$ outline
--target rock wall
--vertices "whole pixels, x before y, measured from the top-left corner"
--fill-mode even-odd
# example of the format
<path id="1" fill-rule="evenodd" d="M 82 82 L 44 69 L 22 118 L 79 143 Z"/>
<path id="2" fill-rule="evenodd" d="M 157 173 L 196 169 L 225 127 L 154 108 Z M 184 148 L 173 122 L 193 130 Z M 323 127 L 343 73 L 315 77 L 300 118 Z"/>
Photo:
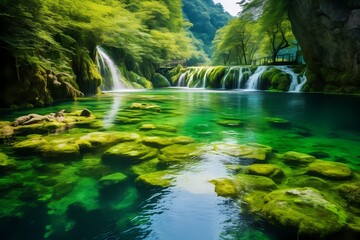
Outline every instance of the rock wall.
<path id="1" fill-rule="evenodd" d="M 289 18 L 292 24 L 294 33 L 298 40 L 303 52 L 304 57 L 309 67 L 307 90 L 312 91 L 347 92 L 360 92 L 360 0 L 290 0 Z"/>

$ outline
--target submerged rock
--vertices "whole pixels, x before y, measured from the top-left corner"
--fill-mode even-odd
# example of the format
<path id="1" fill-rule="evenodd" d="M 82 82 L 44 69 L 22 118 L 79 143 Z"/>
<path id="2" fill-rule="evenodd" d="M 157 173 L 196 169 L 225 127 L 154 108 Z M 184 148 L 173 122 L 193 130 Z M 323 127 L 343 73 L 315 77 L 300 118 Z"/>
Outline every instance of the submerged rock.
<path id="1" fill-rule="evenodd" d="M 158 171 L 158 165 L 159 161 L 156 157 L 155 159 L 149 160 L 139 164 L 132 166 L 131 169 L 136 175 L 141 175 L 149 173 Z"/>
<path id="2" fill-rule="evenodd" d="M 259 212 L 264 218 L 274 224 L 279 224 L 284 227 L 289 227 L 295 229 L 299 234 L 324 236 L 339 231 L 346 223 L 347 216 L 343 209 L 330 201 L 322 194 L 318 190 L 311 188 L 296 188 L 292 189 L 286 189 L 276 190 L 264 196 L 265 201 Z"/>
<path id="3" fill-rule="evenodd" d="M 162 149 L 161 150 L 159 157 L 158 157 L 161 163 L 169 164 L 180 163 L 184 161 L 188 161 L 195 158 L 200 156 L 202 151 L 201 150 L 199 145 L 195 144 L 183 145 L 176 144 L 169 146 Z"/>
<path id="4" fill-rule="evenodd" d="M 240 120 L 223 119 L 216 121 L 217 124 L 222 126 L 231 127 L 240 127 L 244 126 L 244 123 Z"/>
<path id="5" fill-rule="evenodd" d="M 268 117 L 264 119 L 269 123 L 270 126 L 277 128 L 287 128 L 291 127 L 291 123 L 288 120 L 279 118 Z"/>
<path id="6" fill-rule="evenodd" d="M 284 173 L 282 170 L 282 169 L 275 165 L 271 164 L 253 164 L 249 166 L 247 170 L 249 174 L 254 175 L 256 175 L 268 177 L 276 181 L 276 180 L 280 180 L 284 177 Z"/>
<path id="7" fill-rule="evenodd" d="M 336 162 L 332 162 L 320 160 L 317 160 L 310 164 L 309 165 L 308 170 L 308 174 L 315 175 L 322 177 L 324 177 L 336 180 L 339 179 L 339 180 L 344 179 L 348 179 L 352 177 L 352 170 L 345 164 Z"/>
<path id="8" fill-rule="evenodd" d="M 158 172 L 154 172 L 141 175 L 135 179 L 137 184 L 146 186 L 151 187 L 166 187 L 170 186 L 173 180 L 173 176 L 172 176 L 170 171 L 156 171 Z"/>
<path id="9" fill-rule="evenodd" d="M 103 177 L 99 180 L 99 183 L 102 188 L 109 187 L 111 187 L 119 184 L 120 183 L 124 182 L 127 178 L 127 176 L 121 173 L 112 173 L 114 174 L 107 175 Z"/>
<path id="10" fill-rule="evenodd" d="M 255 160 L 262 161 L 266 160 L 267 158 L 270 154 L 272 150 L 272 148 L 264 145 L 256 144 L 241 145 L 239 144 L 219 143 L 214 145 L 214 150 L 217 152 L 229 155 L 235 157 L 239 158 Z"/>
<path id="11" fill-rule="evenodd" d="M 359 208 L 360 206 L 360 182 L 355 182 L 357 183 L 349 183 L 341 184 L 338 188 L 338 190 L 341 196 L 346 199 L 349 204 L 358 206 Z"/>
<path id="12" fill-rule="evenodd" d="M 307 164 L 312 162 L 315 161 L 315 157 L 312 156 L 304 153 L 295 152 L 293 151 L 288 151 L 290 152 L 286 152 L 282 157 L 282 158 L 286 163 L 295 165 L 300 164 Z"/>
<path id="13" fill-rule="evenodd" d="M 154 124 L 143 124 L 139 129 L 139 130 L 146 131 L 153 130 L 157 128 Z"/>
<path id="14" fill-rule="evenodd" d="M 43 145 L 47 144 L 47 141 L 43 138 L 40 136 L 38 137 L 33 137 L 23 141 L 19 142 L 14 145 L 13 144 L 13 149 L 18 152 L 28 153 L 29 152 L 38 152 Z"/>
<path id="15" fill-rule="evenodd" d="M 45 144 L 41 146 L 40 146 L 39 150 L 42 154 L 45 157 L 49 159 L 69 160 L 73 160 L 75 158 L 80 156 L 80 150 L 79 145 L 67 139 L 60 139 L 56 140 L 49 141 Z"/>
<path id="16" fill-rule="evenodd" d="M 9 159 L 7 155 L 1 152 L 0 153 L 0 173 L 11 169 L 15 167 L 15 162 Z"/>
<path id="17" fill-rule="evenodd" d="M 102 158 L 103 162 L 108 164 L 123 165 L 132 164 L 146 160 L 151 159 L 157 156 L 158 150 L 144 145 L 140 143 L 134 142 L 125 142 L 114 146 L 109 149 L 103 154 Z"/>
<path id="18" fill-rule="evenodd" d="M 130 107 L 130 109 L 141 110 L 149 110 L 157 112 L 158 112 L 162 111 L 160 110 L 160 106 L 159 106 L 155 104 L 139 103 L 132 103 Z"/>
<path id="19" fill-rule="evenodd" d="M 220 179 L 214 179 L 210 181 L 211 183 L 215 185 L 215 192 L 216 192 L 218 196 L 236 198 L 237 196 L 237 190 L 236 190 L 234 182 L 230 179 L 226 178 L 222 178 Z"/>
<path id="20" fill-rule="evenodd" d="M 148 137 L 144 137 L 143 140 L 143 144 L 153 147 L 157 148 L 161 148 L 174 144 L 183 144 L 185 145 L 194 142 L 194 141 L 192 138 L 184 136 L 174 137 L 164 137 L 154 136 L 150 136 Z"/>
<path id="21" fill-rule="evenodd" d="M 86 108 L 85 108 L 81 111 L 80 116 L 86 117 L 90 117 L 92 114 L 92 112 Z"/>

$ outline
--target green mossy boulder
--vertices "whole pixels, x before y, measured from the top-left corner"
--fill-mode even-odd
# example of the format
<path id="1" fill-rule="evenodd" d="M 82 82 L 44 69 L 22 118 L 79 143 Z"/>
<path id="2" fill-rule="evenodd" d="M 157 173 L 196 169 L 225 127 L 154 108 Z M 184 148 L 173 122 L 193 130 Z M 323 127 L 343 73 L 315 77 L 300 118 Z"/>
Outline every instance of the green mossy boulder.
<path id="1" fill-rule="evenodd" d="M 219 179 L 215 179 L 210 181 L 211 183 L 215 185 L 215 192 L 216 192 L 218 196 L 234 198 L 238 197 L 237 196 L 237 191 L 234 184 L 233 180 L 226 178 L 221 178 Z"/>
<path id="2" fill-rule="evenodd" d="M 320 160 L 317 160 L 308 165 L 308 174 L 317 176 L 324 177 L 335 180 L 350 179 L 352 176 L 352 170 L 345 164 L 336 162 L 332 162 Z"/>
<path id="3" fill-rule="evenodd" d="M 101 188 L 103 188 L 112 187 L 117 185 L 123 182 L 127 179 L 127 176 L 125 174 L 119 173 L 112 173 L 114 174 L 107 175 L 101 178 L 100 177 L 99 184 Z"/>
<path id="4" fill-rule="evenodd" d="M 139 130 L 144 131 L 148 131 L 152 130 L 157 129 L 156 125 L 152 124 L 142 124 L 144 125 L 140 126 Z"/>
<path id="5" fill-rule="evenodd" d="M 161 111 L 160 106 L 159 106 L 155 104 L 139 103 L 132 103 L 130 107 L 129 108 L 133 110 L 145 110 L 158 112 Z"/>
<path id="6" fill-rule="evenodd" d="M 259 161 L 265 161 L 269 155 L 270 155 L 271 151 L 269 151 L 270 147 L 264 145 L 250 144 L 243 145 L 237 144 L 222 143 L 218 143 L 214 145 L 214 150 L 217 152 L 229 155 L 234 157 Z"/>
<path id="7" fill-rule="evenodd" d="M 14 132 L 18 135 L 22 135 L 22 136 L 30 134 L 46 134 L 50 133 L 61 132 L 67 129 L 68 129 L 67 123 L 55 121 L 49 122 L 48 122 L 42 121 L 44 122 L 33 123 L 35 124 L 24 125 L 20 125 L 13 128 Z"/>
<path id="8" fill-rule="evenodd" d="M 64 161 L 71 160 L 80 156 L 80 150 L 79 145 L 72 141 L 67 139 L 59 139 L 57 140 L 53 140 L 49 141 L 45 144 L 40 147 L 39 150 L 45 158 L 52 159 L 60 160 Z"/>
<path id="9" fill-rule="evenodd" d="M 116 119 L 116 123 L 123 124 L 123 125 L 126 124 L 137 124 L 141 122 L 143 120 L 140 118 L 124 117 L 120 117 Z"/>
<path id="10" fill-rule="evenodd" d="M 266 118 L 265 119 L 269 125 L 275 128 L 285 128 L 283 129 L 289 128 L 291 127 L 291 123 L 288 120 L 280 118 L 268 117 Z"/>
<path id="11" fill-rule="evenodd" d="M 217 124 L 222 126 L 231 127 L 240 127 L 244 126 L 244 123 L 240 120 L 223 119 L 216 121 Z"/>
<path id="12" fill-rule="evenodd" d="M 337 232 L 345 226 L 347 218 L 346 214 L 342 208 L 328 200 L 322 193 L 315 189 L 311 188 L 296 188 L 292 189 L 286 189 L 276 190 L 266 195 L 263 207 L 261 208 L 260 213 L 265 219 L 274 224 L 293 229 L 300 235 L 320 236 L 321 237 Z"/>
<path id="13" fill-rule="evenodd" d="M 5 172 L 12 169 L 16 167 L 15 161 L 9 159 L 7 155 L 1 152 L 0 153 L 0 173 Z"/>
<path id="14" fill-rule="evenodd" d="M 248 174 L 255 175 L 263 176 L 268 177 L 272 179 L 277 182 L 280 182 L 283 177 L 284 177 L 284 173 L 281 168 L 273 164 L 253 164 L 249 166 L 247 170 Z"/>
<path id="15" fill-rule="evenodd" d="M 43 145 L 47 144 L 47 141 L 43 138 L 40 136 L 38 137 L 33 137 L 17 143 L 14 146 L 13 144 L 13 149 L 17 152 L 25 153 L 38 152 Z"/>
<path id="16" fill-rule="evenodd" d="M 234 180 L 233 180 L 238 193 L 239 194 L 245 194 L 246 192 L 258 190 L 261 191 L 270 191 L 278 188 L 275 182 L 271 179 L 267 177 L 253 175 L 243 174 L 239 174 L 235 175 Z"/>
<path id="17" fill-rule="evenodd" d="M 102 161 L 107 164 L 116 165 L 130 165 L 150 159 L 157 157 L 158 150 L 144 145 L 140 143 L 134 142 L 125 142 L 116 145 L 105 151 L 102 157 Z"/>
<path id="18" fill-rule="evenodd" d="M 192 144 L 184 145 L 175 144 L 161 149 L 159 157 L 158 157 L 161 163 L 163 163 L 167 165 L 179 163 L 191 160 L 200 156 L 202 152 L 200 147 L 201 146 L 196 144 Z"/>
<path id="19" fill-rule="evenodd" d="M 271 89 L 273 89 L 281 91 L 288 91 L 291 83 L 291 76 L 288 74 L 281 72 L 274 74 L 271 80 Z"/>
<path id="20" fill-rule="evenodd" d="M 291 151 L 290 151 L 283 154 L 282 158 L 285 163 L 293 165 L 299 165 L 308 164 L 314 161 L 315 161 L 315 157 L 312 156 L 307 154 Z"/>
<path id="21" fill-rule="evenodd" d="M 153 85 L 154 88 L 158 88 L 169 87 L 171 86 L 170 83 L 167 78 L 159 73 L 155 73 L 155 74 L 152 79 L 151 81 Z"/>
<path id="22" fill-rule="evenodd" d="M 169 187 L 172 183 L 174 177 L 171 173 L 170 171 L 156 171 L 158 172 L 154 172 L 141 175 L 140 176 L 136 178 L 136 183 L 141 186 L 152 187 L 163 187 L 161 188 Z"/>
<path id="23" fill-rule="evenodd" d="M 296 176 L 291 176 L 287 178 L 286 183 L 287 186 L 292 187 L 309 187 L 314 188 L 318 190 L 322 190 L 327 189 L 331 187 L 331 183 L 326 180 L 323 179 L 318 177 L 305 175 L 299 175 L 301 176 L 294 175 Z"/>
<path id="24" fill-rule="evenodd" d="M 354 205 L 360 207 L 360 182 L 355 182 L 357 183 L 349 183 L 341 184 L 338 188 L 338 190 L 341 196 L 347 200 L 347 201 L 350 205 Z"/>
<path id="25" fill-rule="evenodd" d="M 131 169 L 135 175 L 141 175 L 149 173 L 158 171 L 159 170 L 158 167 L 159 160 L 156 158 L 155 159 L 149 160 L 139 164 L 132 166 Z"/>
<path id="26" fill-rule="evenodd" d="M 194 140 L 190 137 L 183 136 L 173 137 L 164 137 L 154 136 L 150 136 L 148 137 L 144 137 L 143 140 L 143 144 L 147 145 L 148 146 L 157 148 L 161 148 L 174 144 L 182 144 L 184 145 L 189 144 L 194 142 Z"/>

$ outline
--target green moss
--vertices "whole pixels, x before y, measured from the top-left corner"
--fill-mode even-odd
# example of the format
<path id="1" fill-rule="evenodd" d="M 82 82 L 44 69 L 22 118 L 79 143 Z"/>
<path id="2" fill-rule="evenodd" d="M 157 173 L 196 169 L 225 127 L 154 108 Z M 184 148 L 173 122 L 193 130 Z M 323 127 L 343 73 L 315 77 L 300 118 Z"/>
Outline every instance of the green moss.
<path id="1" fill-rule="evenodd" d="M 236 198 L 237 196 L 237 191 L 235 187 L 234 182 L 230 179 L 226 178 L 222 178 L 220 179 L 215 179 L 210 181 L 211 183 L 215 185 L 215 191 L 219 196 L 226 197 Z"/>
<path id="2" fill-rule="evenodd" d="M 348 179 L 352 177 L 352 170 L 345 164 L 336 162 L 332 162 L 320 160 L 317 160 L 309 164 L 308 170 L 308 174 L 315 175 L 322 177 L 331 178 L 329 179 L 337 180 Z"/>
<path id="3" fill-rule="evenodd" d="M 169 171 L 156 171 L 158 172 L 154 172 L 141 175 L 137 178 L 136 179 L 136 183 L 143 186 L 152 187 L 168 187 L 172 184 L 173 178 L 172 173 Z"/>
<path id="4" fill-rule="evenodd" d="M 170 84 L 167 78 L 159 73 L 158 74 L 157 72 L 151 80 L 152 83 L 154 88 L 170 87 Z"/>
<path id="5" fill-rule="evenodd" d="M 314 161 L 315 161 L 315 157 L 312 156 L 307 154 L 291 151 L 287 152 L 282 156 L 283 161 L 289 164 L 294 165 L 308 164 Z"/>
<path id="6" fill-rule="evenodd" d="M 104 188 L 106 187 L 110 187 L 115 186 L 123 182 L 127 179 L 127 176 L 125 174 L 119 173 L 112 173 L 114 174 L 107 175 L 101 178 L 99 181 L 100 186 Z"/>
<path id="7" fill-rule="evenodd" d="M 158 167 L 159 160 L 157 158 L 155 159 L 149 160 L 139 164 L 132 166 L 131 169 L 136 175 L 141 175 L 149 173 L 158 171 L 159 170 Z"/>
<path id="8" fill-rule="evenodd" d="M 161 149 L 159 157 L 158 157 L 161 163 L 168 164 L 173 164 L 180 163 L 182 162 L 191 160 L 200 156 L 201 155 L 201 151 L 200 146 L 196 144 L 192 144 L 184 145 L 175 144 Z"/>
<path id="9" fill-rule="evenodd" d="M 239 194 L 243 195 L 248 192 L 257 190 L 262 191 L 270 191 L 278 188 L 275 182 L 271 179 L 267 177 L 261 176 L 242 174 L 236 174 L 233 180 L 236 189 Z"/>
<path id="10" fill-rule="evenodd" d="M 284 172 L 278 166 L 271 164 L 253 164 L 249 166 L 247 170 L 249 174 L 263 176 L 269 177 L 275 181 L 279 181 L 279 183 L 284 176 Z"/>
<path id="11" fill-rule="evenodd" d="M 217 152 L 244 159 L 248 159 L 260 161 L 265 161 L 270 154 L 269 149 L 267 146 L 252 144 L 245 145 L 235 144 L 221 143 L 219 143 L 214 145 L 214 150 Z"/>
<path id="12" fill-rule="evenodd" d="M 220 88 L 222 83 L 221 82 L 221 81 L 225 74 L 226 68 L 227 67 L 221 66 L 217 66 L 219 67 L 214 67 L 213 70 L 210 71 L 207 76 L 208 86 L 208 87 L 215 88 Z"/>

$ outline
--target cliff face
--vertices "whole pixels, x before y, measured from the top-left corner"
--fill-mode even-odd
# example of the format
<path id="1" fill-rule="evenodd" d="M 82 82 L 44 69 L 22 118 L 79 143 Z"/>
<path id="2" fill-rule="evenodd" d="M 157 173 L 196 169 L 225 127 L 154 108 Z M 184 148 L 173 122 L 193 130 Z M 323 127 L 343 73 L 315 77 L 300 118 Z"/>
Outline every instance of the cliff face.
<path id="1" fill-rule="evenodd" d="M 293 27 L 293 31 L 298 40 L 303 52 L 304 57 L 309 67 L 309 72 L 308 76 L 309 82 L 306 90 L 310 91 L 353 92 L 360 92 L 360 1 L 356 0 L 292 0 L 290 4 L 289 17 Z"/>

